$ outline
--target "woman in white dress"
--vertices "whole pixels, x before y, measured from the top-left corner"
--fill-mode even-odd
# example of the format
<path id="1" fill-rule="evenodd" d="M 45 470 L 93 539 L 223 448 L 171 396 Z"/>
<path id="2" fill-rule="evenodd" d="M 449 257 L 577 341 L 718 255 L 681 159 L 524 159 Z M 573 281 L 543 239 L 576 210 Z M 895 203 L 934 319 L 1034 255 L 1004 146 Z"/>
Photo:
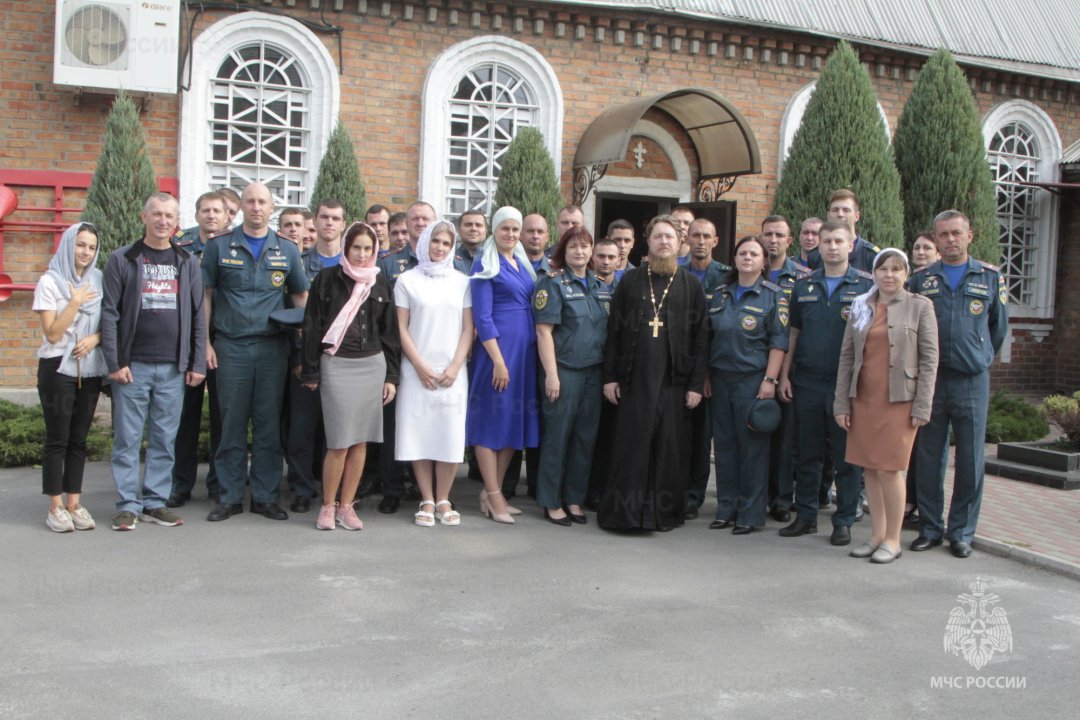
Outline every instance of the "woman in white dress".
<path id="1" fill-rule="evenodd" d="M 417 244 L 418 266 L 398 277 L 394 292 L 403 358 L 396 410 L 396 460 L 411 462 L 422 500 L 414 519 L 417 526 L 432 527 L 437 514 L 443 525 L 460 525 L 460 514 L 452 509 L 449 495 L 458 464 L 463 460 L 468 389 L 467 373 L 462 372 L 473 337 L 473 326 L 469 279 L 452 267 L 457 235 L 452 224 L 441 220 L 425 229 Z"/>

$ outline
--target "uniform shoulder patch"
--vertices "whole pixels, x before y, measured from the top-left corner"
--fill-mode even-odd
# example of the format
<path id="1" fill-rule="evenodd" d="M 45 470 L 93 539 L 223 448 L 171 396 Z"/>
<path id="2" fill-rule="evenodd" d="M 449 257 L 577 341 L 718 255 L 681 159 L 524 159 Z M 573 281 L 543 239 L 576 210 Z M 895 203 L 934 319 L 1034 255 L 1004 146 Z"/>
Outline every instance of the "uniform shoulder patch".
<path id="1" fill-rule="evenodd" d="M 546 306 L 548 302 L 549 294 L 546 289 L 540 289 L 535 293 L 534 300 L 534 307 L 538 310 L 543 310 Z"/>

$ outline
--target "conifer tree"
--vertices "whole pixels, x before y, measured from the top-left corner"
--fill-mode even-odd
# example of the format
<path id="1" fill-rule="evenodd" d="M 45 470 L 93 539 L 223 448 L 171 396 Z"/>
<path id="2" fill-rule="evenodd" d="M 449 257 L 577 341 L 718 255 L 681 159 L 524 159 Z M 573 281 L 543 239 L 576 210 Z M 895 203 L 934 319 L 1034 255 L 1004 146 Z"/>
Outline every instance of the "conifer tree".
<path id="1" fill-rule="evenodd" d="M 144 129 L 141 125 L 137 108 L 131 98 L 122 91 L 117 95 L 107 118 L 101 152 L 88 190 L 86 207 L 82 216 L 83 221 L 92 223 L 97 227 L 100 247 L 99 264 L 103 265 L 113 250 L 143 237 L 146 229 L 139 217 L 148 197 L 159 189 L 149 157 Z"/>
<path id="2" fill-rule="evenodd" d="M 899 119 L 894 140 L 897 167 L 901 178 L 901 189 L 905 213 L 904 222 L 905 238 L 910 245 L 918 232 L 931 229 L 932 221 L 937 212 L 952 208 L 963 211 L 971 220 L 974 239 L 969 251 L 972 256 L 996 264 L 1001 262 L 994 186 L 975 102 L 964 74 L 947 50 L 941 49 L 927 61 L 921 70 Z"/>
<path id="3" fill-rule="evenodd" d="M 329 140 L 327 149 L 320 163 L 319 171 L 310 202 L 310 210 L 315 213 L 320 202 L 327 199 L 338 200 L 343 205 L 346 224 L 363 219 L 366 208 L 366 195 L 351 136 L 339 118 L 335 128 Z"/>
<path id="4" fill-rule="evenodd" d="M 493 201 L 492 211 L 504 206 L 516 207 L 523 216 L 536 213 L 545 216 L 550 229 L 555 227 L 557 213 L 563 202 L 553 161 L 545 146 L 541 132 L 532 126 L 518 129 L 503 158 L 502 167 Z"/>
<path id="5" fill-rule="evenodd" d="M 902 247 L 903 212 L 900 199 L 899 178 L 870 79 L 851 46 L 842 40 L 829 57 L 806 108 L 801 125 L 794 137 L 774 201 L 773 212 L 787 216 L 795 229 L 803 219 L 813 216 L 824 217 L 832 191 L 842 188 L 852 189 L 860 199 L 861 220 L 857 228 L 859 233 L 878 246 Z"/>

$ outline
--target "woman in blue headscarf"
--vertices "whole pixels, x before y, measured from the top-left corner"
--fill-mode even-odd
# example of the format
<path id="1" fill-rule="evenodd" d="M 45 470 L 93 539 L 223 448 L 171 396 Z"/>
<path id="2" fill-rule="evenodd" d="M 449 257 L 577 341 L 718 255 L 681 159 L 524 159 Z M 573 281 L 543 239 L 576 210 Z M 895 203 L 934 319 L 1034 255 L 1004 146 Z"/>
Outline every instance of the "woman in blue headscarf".
<path id="1" fill-rule="evenodd" d="M 46 272 L 36 285 L 32 308 L 39 316 L 44 334 L 38 353 L 38 390 L 46 427 L 42 466 L 43 492 L 51 499 L 46 525 L 55 532 L 94 529 L 95 523 L 89 512 L 81 506 L 80 499 L 86 452 L 86 440 L 95 412 L 101 387 L 107 368 L 99 346 L 102 296 L 102 273 L 95 266 L 99 250 L 97 231 L 90 223 L 78 223 L 66 229 Z"/>
<path id="2" fill-rule="evenodd" d="M 469 384 L 469 400 L 466 427 L 466 443 L 473 446 L 485 487 L 480 496 L 480 511 L 497 522 L 513 524 L 512 514 L 520 513 L 507 504 L 501 493 L 502 481 L 515 450 L 539 445 L 539 410 L 536 381 L 536 338 L 531 303 L 535 274 L 529 259 L 519 241 L 522 222 L 522 214 L 513 207 L 503 207 L 496 212 L 492 221 L 493 234 L 487 238 L 474 264 L 470 281 L 474 322 L 477 334 L 473 350 Z"/>

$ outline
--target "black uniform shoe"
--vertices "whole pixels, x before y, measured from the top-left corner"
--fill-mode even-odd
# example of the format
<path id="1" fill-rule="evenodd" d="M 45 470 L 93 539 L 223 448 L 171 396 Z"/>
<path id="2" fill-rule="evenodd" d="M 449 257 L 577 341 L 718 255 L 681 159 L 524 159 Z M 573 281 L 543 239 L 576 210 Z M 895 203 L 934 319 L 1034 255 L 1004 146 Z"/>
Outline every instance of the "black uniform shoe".
<path id="1" fill-rule="evenodd" d="M 698 518 L 699 514 L 699 507 L 687 505 L 684 515 L 684 519 L 689 520 L 693 520 Z"/>
<path id="2" fill-rule="evenodd" d="M 777 521 L 786 523 L 791 521 L 791 513 L 789 509 L 779 507 L 775 507 L 769 512 L 772 518 Z"/>
<path id="3" fill-rule="evenodd" d="M 311 502 L 311 497 L 307 496 L 297 496 L 293 498 L 290 507 L 290 511 L 300 513 L 307 512 L 310 510 Z"/>
<path id="4" fill-rule="evenodd" d="M 400 504 L 400 497 L 389 495 L 384 495 L 377 508 L 380 513 L 385 514 L 393 514 L 397 512 Z"/>
<path id="5" fill-rule="evenodd" d="M 733 535 L 747 535 L 755 532 L 756 528 L 749 526 L 735 525 L 732 532 Z"/>
<path id="6" fill-rule="evenodd" d="M 565 527 L 571 526 L 573 522 L 568 514 L 561 518 L 556 518 L 551 515 L 549 510 L 545 507 L 544 512 L 544 517 L 550 522 L 557 525 Z"/>
<path id="7" fill-rule="evenodd" d="M 243 505 L 239 503 L 235 504 L 225 504 L 219 503 L 211 510 L 206 519 L 211 522 L 223 521 L 235 515 L 243 514 Z"/>
<path id="8" fill-rule="evenodd" d="M 801 518 L 798 518 L 789 525 L 779 530 L 779 535 L 783 537 L 796 537 L 808 534 L 815 534 L 819 531 L 816 522 L 812 522 Z"/>
<path id="9" fill-rule="evenodd" d="M 726 529 L 734 525 L 734 522 L 731 518 L 726 520 L 714 520 L 709 524 L 709 529 Z"/>
<path id="10" fill-rule="evenodd" d="M 276 520 L 288 520 L 288 514 L 279 506 L 275 503 L 260 503 L 252 501 L 250 505 L 250 512 L 260 514 L 269 519 Z"/>
<path id="11" fill-rule="evenodd" d="M 928 550 L 935 547 L 941 546 L 943 542 L 941 538 L 931 538 L 926 536 L 920 535 L 910 544 L 910 550 L 914 552 L 919 552 Z"/>
<path id="12" fill-rule="evenodd" d="M 371 474 L 362 476 L 356 496 L 359 500 L 381 492 L 381 485 L 377 475 Z"/>
<path id="13" fill-rule="evenodd" d="M 176 508 L 183 507 L 191 498 L 191 493 L 178 493 L 176 494 L 171 494 L 166 501 L 165 505 L 169 508 Z"/>
<path id="14" fill-rule="evenodd" d="M 830 539 L 830 543 L 835 546 L 844 546 L 849 545 L 851 541 L 850 530 L 847 526 L 834 526 Z"/>
<path id="15" fill-rule="evenodd" d="M 958 558 L 968 558 L 972 553 L 972 548 L 970 544 L 962 541 L 952 541 L 950 544 L 950 550 L 953 555 Z"/>

